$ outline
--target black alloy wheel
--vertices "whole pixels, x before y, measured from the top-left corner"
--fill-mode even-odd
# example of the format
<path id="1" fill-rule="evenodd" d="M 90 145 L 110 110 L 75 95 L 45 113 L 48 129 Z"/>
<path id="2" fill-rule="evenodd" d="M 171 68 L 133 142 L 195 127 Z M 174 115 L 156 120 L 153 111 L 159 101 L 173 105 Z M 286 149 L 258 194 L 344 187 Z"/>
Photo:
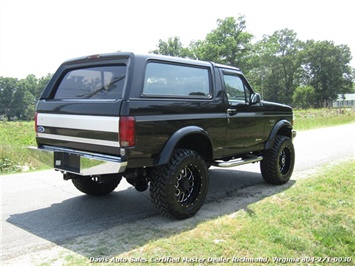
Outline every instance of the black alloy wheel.
<path id="1" fill-rule="evenodd" d="M 279 185 L 284 184 L 290 180 L 294 168 L 295 158 L 295 152 L 293 144 L 290 138 L 286 136 L 280 135 L 276 137 L 273 147 L 269 150 L 263 151 L 263 159 L 260 165 L 262 175 L 265 181 L 271 184 Z"/>
<path id="2" fill-rule="evenodd" d="M 173 154 L 168 164 L 166 165 L 160 166 L 154 169 L 152 179 L 150 185 L 150 190 L 151 200 L 160 212 L 162 215 L 170 217 L 174 217 L 178 219 L 184 219 L 193 216 L 202 206 L 208 190 L 208 171 L 205 163 L 201 156 L 195 151 L 184 149 L 177 149 Z"/>

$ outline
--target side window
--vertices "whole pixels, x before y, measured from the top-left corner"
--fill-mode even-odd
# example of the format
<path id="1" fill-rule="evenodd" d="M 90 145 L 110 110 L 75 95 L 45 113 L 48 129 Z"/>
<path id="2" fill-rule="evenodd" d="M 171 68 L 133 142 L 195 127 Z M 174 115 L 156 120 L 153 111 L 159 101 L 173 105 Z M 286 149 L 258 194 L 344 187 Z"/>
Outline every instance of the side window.
<path id="1" fill-rule="evenodd" d="M 225 88 L 229 103 L 232 105 L 235 105 L 239 103 L 248 103 L 250 100 L 250 92 L 246 86 L 245 85 L 242 77 L 238 75 L 228 74 L 225 73 L 223 76 L 224 78 L 224 82 Z"/>
<path id="2" fill-rule="evenodd" d="M 209 70 L 205 68 L 192 67 L 188 66 L 151 62 L 147 64 L 146 69 L 143 91 L 143 96 L 178 97 L 192 97 L 203 98 L 210 97 L 210 85 Z"/>

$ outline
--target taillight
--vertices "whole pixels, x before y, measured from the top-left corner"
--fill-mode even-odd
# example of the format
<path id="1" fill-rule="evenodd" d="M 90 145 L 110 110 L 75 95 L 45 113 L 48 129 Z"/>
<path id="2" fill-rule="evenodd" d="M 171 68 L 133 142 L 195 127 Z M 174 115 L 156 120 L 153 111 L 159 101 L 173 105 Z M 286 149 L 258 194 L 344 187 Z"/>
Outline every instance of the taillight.
<path id="1" fill-rule="evenodd" d="M 135 126 L 136 120 L 135 122 L 135 117 L 131 116 L 121 116 L 119 122 L 119 136 L 120 146 L 123 147 L 130 147 L 135 146 Z"/>

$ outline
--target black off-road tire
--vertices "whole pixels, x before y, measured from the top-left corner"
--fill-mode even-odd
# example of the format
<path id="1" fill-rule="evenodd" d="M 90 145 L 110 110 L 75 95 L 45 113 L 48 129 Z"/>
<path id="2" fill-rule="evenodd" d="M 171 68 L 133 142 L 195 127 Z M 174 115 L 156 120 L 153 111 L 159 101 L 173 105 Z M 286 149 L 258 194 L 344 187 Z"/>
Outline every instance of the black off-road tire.
<path id="1" fill-rule="evenodd" d="M 291 177 L 293 171 L 295 160 L 295 152 L 293 144 L 290 138 L 281 135 L 277 136 L 272 149 L 263 152 L 263 159 L 260 165 L 262 175 L 265 181 L 271 184 L 278 185 L 286 184 Z"/>
<path id="2" fill-rule="evenodd" d="M 100 180 L 100 177 L 84 177 L 80 176 L 72 179 L 72 182 L 77 189 L 82 192 L 89 195 L 94 196 L 102 196 L 107 195 L 113 191 L 114 191 L 116 187 L 117 187 L 121 180 L 121 176 L 107 180 Z"/>
<path id="3" fill-rule="evenodd" d="M 173 218 L 181 219 L 185 219 L 190 217 L 197 213 L 203 204 L 207 194 L 209 181 L 208 176 L 208 171 L 205 163 L 201 156 L 195 151 L 184 149 L 177 149 L 173 154 L 167 165 L 160 166 L 154 169 L 152 179 L 150 185 L 150 194 L 152 202 L 155 205 L 162 215 Z"/>

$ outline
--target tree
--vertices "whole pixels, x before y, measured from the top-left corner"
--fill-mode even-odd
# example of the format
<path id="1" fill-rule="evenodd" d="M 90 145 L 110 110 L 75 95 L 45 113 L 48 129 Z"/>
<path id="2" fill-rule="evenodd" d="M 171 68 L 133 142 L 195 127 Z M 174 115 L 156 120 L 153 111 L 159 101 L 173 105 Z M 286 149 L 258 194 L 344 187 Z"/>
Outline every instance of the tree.
<path id="1" fill-rule="evenodd" d="M 292 103 L 292 96 L 296 87 L 299 85 L 299 79 L 301 71 L 300 62 L 300 53 L 302 49 L 302 42 L 297 39 L 297 35 L 293 30 L 283 29 L 273 33 L 271 36 L 265 35 L 262 40 L 257 43 L 255 47 L 254 65 L 256 69 L 253 70 L 254 73 L 259 73 L 256 80 L 254 80 L 262 89 L 264 98 L 274 101 L 290 104 Z M 260 80 L 258 83 L 258 78 L 260 75 Z"/>
<path id="2" fill-rule="evenodd" d="M 191 42 L 190 49 L 193 57 L 200 60 L 212 61 L 224 64 L 240 67 L 247 71 L 249 65 L 249 61 L 252 50 L 252 46 L 251 42 L 253 35 L 246 31 L 246 21 L 244 15 L 236 19 L 232 17 L 228 17 L 223 20 L 218 18 L 217 23 L 217 28 L 208 33 L 204 41 Z"/>
<path id="3" fill-rule="evenodd" d="M 180 57 L 188 57 L 189 53 L 189 49 L 188 48 L 184 48 L 181 42 L 179 37 L 175 36 L 173 37 L 169 37 L 167 42 L 160 39 L 158 45 L 157 44 L 157 49 L 150 51 L 151 53 L 164 55 Z"/>
<path id="4" fill-rule="evenodd" d="M 53 74 L 48 73 L 46 76 L 42 77 L 37 80 L 37 84 L 36 91 L 34 95 L 36 99 L 36 101 L 38 101 L 42 93 L 49 82 L 53 76 Z"/>
<path id="5" fill-rule="evenodd" d="M 312 107 L 316 99 L 315 96 L 315 91 L 313 87 L 309 86 L 302 86 L 296 88 L 294 93 L 292 97 L 294 106 L 300 107 L 303 108 L 308 108 Z"/>
<path id="6" fill-rule="evenodd" d="M 35 110 L 35 105 L 41 94 L 46 84 L 47 84 L 53 75 L 49 74 L 45 77 L 38 79 L 34 75 L 30 74 L 24 79 L 19 80 L 15 78 L 0 77 L 0 115 L 5 115 L 8 120 L 10 120 L 14 117 L 24 120 L 29 120 L 33 119 L 34 114 Z"/>
<path id="7" fill-rule="evenodd" d="M 189 47 L 185 48 L 182 44 L 179 37 L 170 37 L 166 42 L 160 39 L 156 49 L 151 51 L 152 53 L 166 55 L 181 57 L 186 57 L 199 60 L 210 61 L 240 67 L 246 72 L 250 67 L 250 62 L 249 61 L 252 54 L 252 46 L 251 41 L 254 36 L 246 31 L 246 24 L 245 17 L 241 16 L 237 20 L 232 17 L 228 17 L 223 20 L 218 18 L 217 23 L 217 28 L 208 33 L 205 39 L 191 42 Z"/>
<path id="8" fill-rule="evenodd" d="M 349 64 L 352 58 L 350 50 L 347 45 L 336 45 L 331 41 L 315 41 L 311 40 L 306 43 L 305 48 L 303 65 L 304 75 L 304 83 L 310 85 L 314 88 L 319 107 L 323 106 L 329 102 L 337 99 L 337 95 L 346 93 L 351 91 L 354 79 L 354 71 Z"/>
<path id="9" fill-rule="evenodd" d="M 30 120 L 32 119 L 34 115 L 35 103 L 35 99 L 32 93 L 24 88 L 19 87 L 21 88 L 17 88 L 13 96 L 13 98 L 10 105 L 10 113 L 9 113 L 11 117 L 17 117 L 18 119 L 25 120 Z"/>
<path id="10" fill-rule="evenodd" d="M 37 94 L 36 93 L 37 86 L 38 84 L 38 80 L 35 75 L 31 74 L 30 75 L 26 75 L 28 76 L 24 79 L 21 79 L 19 82 L 19 86 L 24 90 L 28 91 L 33 95 Z"/>
<path id="11" fill-rule="evenodd" d="M 11 114 L 11 103 L 13 99 L 13 96 L 15 92 L 18 85 L 18 79 L 9 77 L 0 77 L 0 115 L 3 115 L 2 114 L 6 116 L 8 120 L 10 120 Z"/>

